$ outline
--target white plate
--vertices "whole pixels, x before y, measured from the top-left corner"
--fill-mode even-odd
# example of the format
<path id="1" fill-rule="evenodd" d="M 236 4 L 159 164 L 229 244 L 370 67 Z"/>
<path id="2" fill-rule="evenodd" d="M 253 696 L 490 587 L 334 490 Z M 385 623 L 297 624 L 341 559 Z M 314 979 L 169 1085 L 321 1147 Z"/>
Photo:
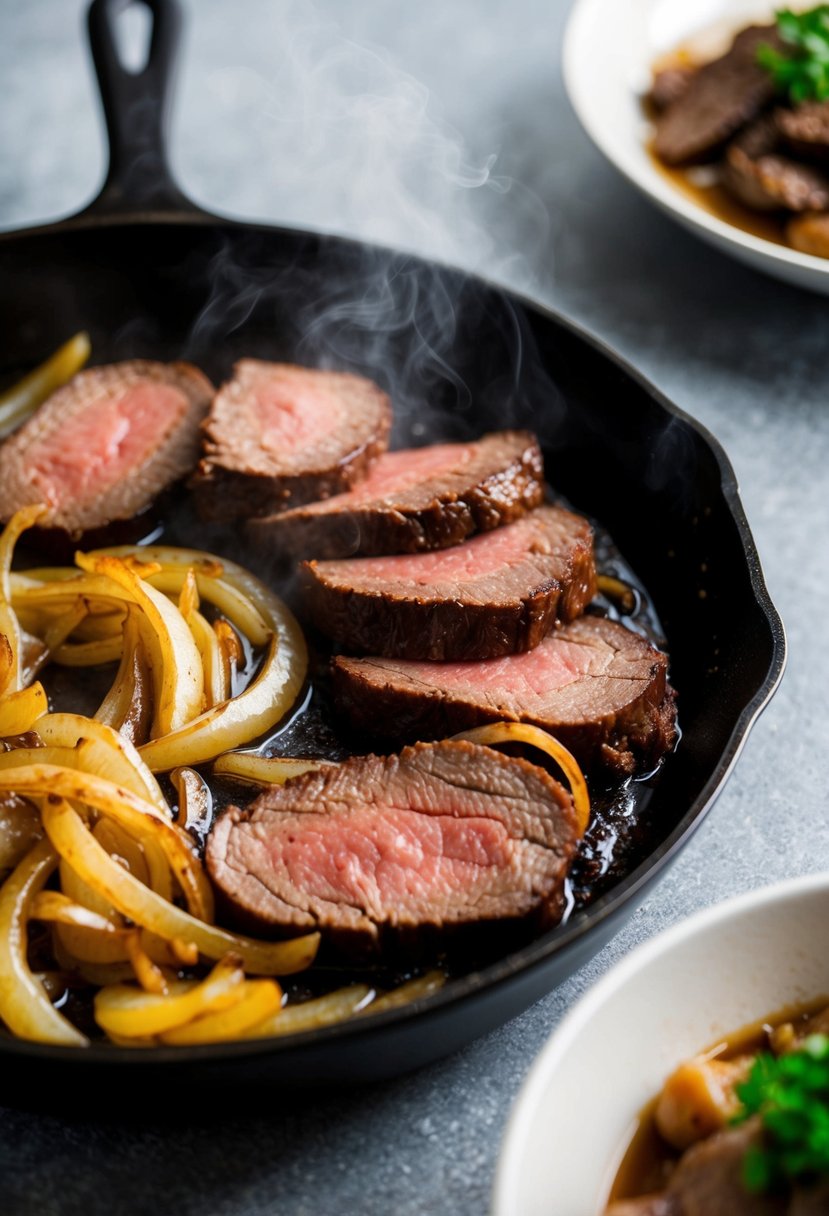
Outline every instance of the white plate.
<path id="1" fill-rule="evenodd" d="M 577 0 L 569 20 L 564 43 L 563 68 L 566 88 L 581 123 L 598 148 L 641 191 L 697 235 L 749 265 L 794 284 L 829 294 L 829 260 L 808 255 L 753 235 L 715 217 L 676 188 L 656 167 L 646 149 L 649 127 L 640 104 L 651 78 L 651 65 L 657 57 L 691 40 L 700 42 L 700 50 L 715 55 L 728 44 L 729 35 L 753 21 L 771 21 L 775 6 L 758 0 Z"/>
<path id="2" fill-rule="evenodd" d="M 829 994 L 829 958 L 825 933 L 829 912 L 829 875 L 818 875 L 759 890 L 698 914 L 640 947 L 605 976 L 572 1010 L 539 1056 L 520 1093 L 508 1125 L 495 1182 L 493 1216 L 600 1216 L 637 1114 L 681 1060 L 714 1043 L 718 1038 L 781 1008 Z"/>

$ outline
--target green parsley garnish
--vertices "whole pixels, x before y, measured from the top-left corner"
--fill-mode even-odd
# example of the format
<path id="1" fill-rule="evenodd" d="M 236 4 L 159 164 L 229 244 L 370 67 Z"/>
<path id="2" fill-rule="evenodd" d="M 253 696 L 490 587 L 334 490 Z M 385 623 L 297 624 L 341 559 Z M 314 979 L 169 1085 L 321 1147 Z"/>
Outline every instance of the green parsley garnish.
<path id="1" fill-rule="evenodd" d="M 757 62 L 771 72 L 780 91 L 788 94 L 792 103 L 797 104 L 810 100 L 823 101 L 829 99 L 829 4 L 823 4 L 804 12 L 796 13 L 786 9 L 776 11 L 777 30 L 786 48 L 782 53 L 767 43 L 760 45 L 757 52 Z"/>
<path id="2" fill-rule="evenodd" d="M 775 1191 L 796 1183 L 810 1183 L 829 1176 L 829 1036 L 813 1035 L 806 1038 L 797 1050 L 777 1058 L 767 1053 L 758 1055 L 746 1080 L 735 1088 L 743 1107 L 733 1121 L 738 1124 L 753 1116 L 759 1116 L 764 1132 L 762 1145 L 752 1147 L 746 1154 L 743 1174 L 746 1187 L 753 1192 Z"/>

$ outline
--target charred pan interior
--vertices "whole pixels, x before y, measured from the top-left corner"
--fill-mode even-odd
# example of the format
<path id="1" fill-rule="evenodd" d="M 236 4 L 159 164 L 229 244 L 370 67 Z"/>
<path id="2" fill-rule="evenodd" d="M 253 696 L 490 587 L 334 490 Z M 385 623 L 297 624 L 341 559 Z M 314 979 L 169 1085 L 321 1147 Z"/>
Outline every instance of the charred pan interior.
<path id="1" fill-rule="evenodd" d="M 79 313 L 85 316 L 98 362 L 137 357 L 192 360 L 217 384 L 228 378 L 234 361 L 249 356 L 334 368 L 372 377 L 395 401 L 394 447 L 468 441 L 507 425 L 539 434 L 551 483 L 576 509 L 611 529 L 598 534 L 599 565 L 606 572 L 637 576 L 652 601 L 636 608 L 643 624 L 654 607 L 672 655 L 671 677 L 682 697 L 683 743 L 656 783 L 631 783 L 573 871 L 573 896 L 580 911 L 569 923 L 510 955 L 495 968 L 519 974 L 529 957 L 546 957 L 544 988 L 574 965 L 574 947 L 595 924 L 594 945 L 613 925 L 632 889 L 628 875 L 655 864 L 699 816 L 724 771 L 780 660 L 767 602 L 746 552 L 748 540 L 726 467 L 706 438 L 621 365 L 565 324 L 456 271 L 330 238 L 195 222 L 150 227 L 143 224 L 59 231 L 0 241 L 0 313 L 8 339 L 3 351 L 3 373 L 9 381 L 58 344 Z M 340 759 L 344 747 L 328 725 L 324 687 L 316 683 L 310 711 L 287 724 L 276 745 L 285 754 L 296 754 L 304 746 Z M 198 534 L 203 548 L 236 553 L 236 529 L 209 524 Z M 449 1015 L 441 1051 L 469 1034 Z M 168 539 L 184 542 L 195 521 L 179 515 Z M 322 1069 L 328 1078 L 348 1071 L 348 1063 L 328 1053 Z M 624 839 L 619 870 L 607 865 L 612 838 Z M 46 290 L 56 303 L 48 318 L 39 305 Z M 431 1054 L 411 1041 L 411 1064 Z M 595 909 L 586 906 L 587 891 L 602 895 Z M 503 1017 L 509 1004 L 500 1003 L 488 1016 Z M 601 814 L 604 795 L 597 785 L 594 800 Z"/>

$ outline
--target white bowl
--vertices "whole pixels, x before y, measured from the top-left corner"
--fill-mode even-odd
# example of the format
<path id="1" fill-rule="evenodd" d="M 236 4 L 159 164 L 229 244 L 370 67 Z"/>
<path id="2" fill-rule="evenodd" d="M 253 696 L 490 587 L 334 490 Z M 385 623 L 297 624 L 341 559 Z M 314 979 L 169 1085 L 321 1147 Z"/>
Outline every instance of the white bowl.
<path id="1" fill-rule="evenodd" d="M 829 873 L 798 879 L 756 891 L 700 913 L 644 944 L 611 971 L 575 1006 L 540 1054 L 521 1091 L 509 1121 L 495 1182 L 493 1216 L 600 1216 L 637 1115 L 679 1062 L 727 1034 L 785 1006 L 829 995 L 829 951 L 826 947 L 826 925 L 829 920 Z"/>
<path id="2" fill-rule="evenodd" d="M 675 187 L 657 168 L 646 149 L 649 125 L 640 104 L 651 78 L 651 65 L 658 56 L 697 38 L 702 52 L 715 55 L 727 46 L 730 35 L 752 21 L 772 21 L 775 5 L 754 0 L 577 0 L 569 20 L 564 43 L 563 67 L 566 90 L 583 127 L 604 155 L 640 190 L 689 229 L 727 253 L 752 266 L 794 284 L 829 294 L 829 260 L 808 255 L 750 234 L 714 216 Z"/>

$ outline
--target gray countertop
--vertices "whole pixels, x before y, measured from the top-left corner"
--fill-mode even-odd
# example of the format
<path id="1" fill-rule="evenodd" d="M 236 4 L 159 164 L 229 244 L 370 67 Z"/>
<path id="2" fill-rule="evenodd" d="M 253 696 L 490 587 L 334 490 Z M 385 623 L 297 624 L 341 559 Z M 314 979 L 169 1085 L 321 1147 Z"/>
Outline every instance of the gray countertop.
<path id="1" fill-rule="evenodd" d="M 733 461 L 774 600 L 786 621 L 791 655 L 782 687 L 748 741 L 735 773 L 704 825 L 644 906 L 598 958 L 520 1017 L 458 1055 L 402 1080 L 323 1097 L 274 1100 L 272 1108 L 251 1118 L 241 1108 L 182 1122 L 169 1114 L 176 1094 L 158 1094 L 158 1109 L 125 1128 L 91 1116 L 74 1116 L 71 1092 L 59 1117 L 6 1108 L 0 1112 L 0 1209 L 5 1214 L 99 1212 L 255 1216 L 479 1214 L 487 1208 L 499 1143 L 512 1101 L 537 1052 L 573 1001 L 631 947 L 680 918 L 733 892 L 829 866 L 826 763 L 829 731 L 829 497 L 825 472 L 829 459 L 829 302 L 752 273 L 698 243 L 640 199 L 587 142 L 565 100 L 558 64 L 567 0 L 423 0 L 419 3 L 192 0 L 172 136 L 172 161 L 181 185 L 200 203 L 223 212 L 345 232 L 439 256 L 526 289 L 583 322 L 624 354 L 721 440 Z M 14 227 L 77 210 L 96 190 L 105 162 L 77 0 L 0 1 L 0 226 Z M 113 1094 L 111 1117 L 130 1100 Z"/>

